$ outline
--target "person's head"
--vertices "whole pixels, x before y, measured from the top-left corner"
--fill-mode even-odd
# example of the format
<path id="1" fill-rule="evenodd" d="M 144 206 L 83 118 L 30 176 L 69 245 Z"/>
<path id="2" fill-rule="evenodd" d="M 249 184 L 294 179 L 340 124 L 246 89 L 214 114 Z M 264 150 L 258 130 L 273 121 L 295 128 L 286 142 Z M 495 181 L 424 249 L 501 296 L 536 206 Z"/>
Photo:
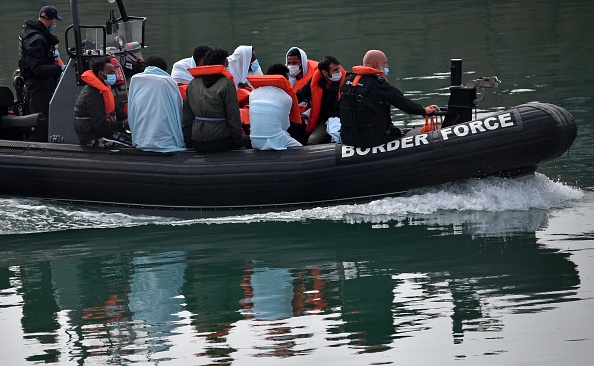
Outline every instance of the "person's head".
<path id="1" fill-rule="evenodd" d="M 253 47 L 252 48 L 252 55 L 250 60 L 250 64 L 248 68 L 248 72 L 257 70 L 259 66 L 259 63 L 257 59 L 256 53 Z"/>
<path id="2" fill-rule="evenodd" d="M 301 56 L 301 51 L 297 48 L 292 48 L 287 54 L 287 66 L 289 70 L 290 75 L 297 77 L 301 75 L 303 71 Z"/>
<path id="3" fill-rule="evenodd" d="M 386 77 L 389 71 L 388 67 L 388 63 L 386 55 L 380 50 L 370 50 L 366 52 L 363 58 L 363 66 L 366 66 L 374 68 L 382 72 Z"/>
<path id="4" fill-rule="evenodd" d="M 206 53 L 203 59 L 204 65 L 222 65 L 228 68 L 228 58 L 229 54 L 226 50 L 219 48 L 215 47 Z"/>
<path id="5" fill-rule="evenodd" d="M 340 63 L 337 58 L 329 55 L 326 55 L 319 61 L 318 66 L 318 70 L 320 70 L 328 82 L 335 82 L 339 81 L 342 76 L 342 73 L 340 69 Z"/>
<path id="6" fill-rule="evenodd" d="M 144 61 L 145 66 L 153 66 L 158 68 L 164 71 L 167 71 L 167 67 L 168 67 L 166 60 L 161 57 L 152 55 L 147 57 Z"/>
<path id="7" fill-rule="evenodd" d="M 289 71 L 288 67 L 281 63 L 276 63 L 269 66 L 266 72 L 266 75 L 281 75 L 288 79 L 288 73 Z"/>
<path id="8" fill-rule="evenodd" d="M 62 21 L 62 18 L 58 15 L 58 11 L 55 7 L 51 5 L 47 5 L 42 8 L 39 13 L 39 21 L 43 23 L 47 27 L 50 32 L 56 27 L 56 21 Z"/>
<path id="9" fill-rule="evenodd" d="M 91 69 L 94 74 L 107 85 L 114 85 L 116 80 L 115 70 L 115 66 L 111 62 L 109 57 L 102 57 L 95 61 L 92 66 Z"/>
<path id="10" fill-rule="evenodd" d="M 199 45 L 194 49 L 193 54 L 192 56 L 195 62 L 196 66 L 203 66 L 204 64 L 203 59 L 207 52 L 211 50 L 212 49 L 208 46 L 204 45 Z"/>

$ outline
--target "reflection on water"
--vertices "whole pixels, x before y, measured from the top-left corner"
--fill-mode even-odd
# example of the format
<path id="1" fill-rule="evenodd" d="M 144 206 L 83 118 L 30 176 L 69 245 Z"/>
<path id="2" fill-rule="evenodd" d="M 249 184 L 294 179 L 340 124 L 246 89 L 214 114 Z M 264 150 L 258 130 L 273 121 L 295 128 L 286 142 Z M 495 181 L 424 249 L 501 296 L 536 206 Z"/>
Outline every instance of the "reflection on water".
<path id="1" fill-rule="evenodd" d="M 350 349 L 362 355 L 371 355 L 392 350 L 404 339 L 449 328 L 450 343 L 462 344 L 470 333 L 492 333 L 495 338 L 506 325 L 503 314 L 542 312 L 574 299 L 580 278 L 568 254 L 538 244 L 533 230 L 496 237 L 481 237 L 461 230 L 447 234 L 441 229 L 434 236 L 435 223 L 402 224 L 390 230 L 377 230 L 369 226 L 333 224 L 313 221 L 306 224 L 273 222 L 239 226 L 235 243 L 223 248 L 217 239 L 228 229 L 224 226 L 141 227 L 109 231 L 95 240 L 78 231 L 44 234 L 29 260 L 16 255 L 17 249 L 4 251 L 17 265 L 2 265 L 0 272 L 2 315 L 11 309 L 20 312 L 21 328 L 8 330 L 23 337 L 22 359 L 55 362 L 73 359 L 94 364 L 138 362 L 163 363 L 185 360 L 187 364 L 231 364 L 234 360 L 255 357 L 273 358 L 312 354 L 324 349 Z M 162 239 L 176 233 L 176 244 L 170 248 L 161 248 Z M 62 257 L 64 247 L 77 244 L 77 255 Z M 309 242 L 300 241 L 303 228 L 308 232 Z M 535 221 L 546 220 L 544 213 L 536 211 Z M 365 242 L 372 232 L 374 240 L 372 248 Z M 129 239 L 119 240 L 121 230 L 126 230 Z M 323 239 L 328 234 L 335 238 L 330 242 Z M 58 236 L 63 244 L 56 246 Z"/>

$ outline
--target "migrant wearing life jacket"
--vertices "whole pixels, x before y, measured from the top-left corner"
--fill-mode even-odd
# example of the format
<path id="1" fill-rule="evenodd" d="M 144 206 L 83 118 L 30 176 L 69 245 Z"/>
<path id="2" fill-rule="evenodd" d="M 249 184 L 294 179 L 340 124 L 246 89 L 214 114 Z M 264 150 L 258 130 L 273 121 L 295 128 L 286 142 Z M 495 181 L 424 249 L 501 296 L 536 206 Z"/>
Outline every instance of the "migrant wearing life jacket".
<path id="1" fill-rule="evenodd" d="M 304 87 L 318 69 L 318 62 L 316 61 L 311 60 L 307 60 L 307 73 L 303 75 L 304 76 L 300 79 L 296 79 L 295 84 L 293 87 L 293 91 L 297 91 Z"/>
<path id="2" fill-rule="evenodd" d="M 285 77 L 281 75 L 254 75 L 246 77 L 250 83 L 255 89 L 262 86 L 272 86 L 281 89 L 287 93 L 292 99 L 292 104 L 289 116 L 289 121 L 297 124 L 301 124 L 301 120 L 298 101 L 295 92 L 291 86 L 289 81 Z"/>
<path id="3" fill-rule="evenodd" d="M 316 70 L 311 80 L 311 88 L 312 102 L 311 111 L 306 129 L 306 134 L 310 134 L 315 128 L 317 124 L 319 118 L 324 90 L 319 85 L 320 80 L 324 78 L 323 74 L 320 70 Z M 342 66 L 339 66 L 342 76 L 339 82 L 339 90 L 337 94 L 337 100 L 340 99 L 340 88 L 343 84 L 346 76 L 346 72 Z"/>
<path id="4" fill-rule="evenodd" d="M 116 117 L 115 108 L 116 107 L 115 100 L 111 87 L 107 85 L 102 81 L 95 75 L 92 70 L 87 70 L 81 75 L 81 79 L 86 83 L 100 92 L 103 98 L 105 107 L 106 116 L 106 120 L 113 121 L 117 121 Z"/>

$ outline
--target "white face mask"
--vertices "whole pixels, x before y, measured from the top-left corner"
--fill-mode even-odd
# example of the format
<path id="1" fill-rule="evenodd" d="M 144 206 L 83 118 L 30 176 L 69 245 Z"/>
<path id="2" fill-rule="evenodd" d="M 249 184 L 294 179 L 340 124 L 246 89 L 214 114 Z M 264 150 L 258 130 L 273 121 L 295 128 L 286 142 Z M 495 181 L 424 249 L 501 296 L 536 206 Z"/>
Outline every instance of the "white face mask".
<path id="1" fill-rule="evenodd" d="M 334 74 L 331 74 L 331 76 L 329 78 L 331 81 L 336 82 L 340 80 L 342 76 L 342 72 L 340 71 Z"/>
<path id="2" fill-rule="evenodd" d="M 290 65 L 288 66 L 287 66 L 289 70 L 289 75 L 294 76 L 298 76 L 301 71 L 300 66 L 298 65 Z"/>

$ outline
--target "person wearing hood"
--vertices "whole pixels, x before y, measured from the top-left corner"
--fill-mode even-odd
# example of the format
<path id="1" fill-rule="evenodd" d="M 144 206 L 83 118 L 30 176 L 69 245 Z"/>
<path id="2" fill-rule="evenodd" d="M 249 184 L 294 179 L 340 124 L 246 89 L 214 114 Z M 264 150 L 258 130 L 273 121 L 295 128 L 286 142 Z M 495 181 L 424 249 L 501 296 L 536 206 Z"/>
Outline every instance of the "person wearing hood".
<path id="1" fill-rule="evenodd" d="M 149 56 L 145 61 L 146 68 L 143 73 L 136 74 L 131 79 L 128 100 L 128 122 L 132 137 L 132 146 L 144 151 L 163 152 L 176 152 L 186 150 L 182 130 L 182 114 L 183 102 L 175 81 L 167 72 L 167 63 L 163 58 L 156 56 Z"/>
<path id="2" fill-rule="evenodd" d="M 301 89 L 310 80 L 317 69 L 318 63 L 317 61 L 309 60 L 305 52 L 301 49 L 297 47 L 291 47 L 286 54 L 286 64 L 289 70 L 289 81 L 294 90 L 297 91 Z"/>
<path id="3" fill-rule="evenodd" d="M 174 63 L 172 69 L 171 76 L 175 82 L 182 84 L 186 84 L 190 82 L 193 78 L 188 70 L 189 69 L 198 66 L 204 66 L 203 59 L 204 55 L 211 49 L 209 46 L 204 45 L 200 45 L 195 48 L 191 57 L 182 59 Z"/>
<path id="4" fill-rule="evenodd" d="M 236 89 L 241 88 L 250 87 L 247 77 L 249 75 L 263 75 L 260 65 L 255 52 L 252 46 L 247 46 L 243 45 L 236 48 L 234 52 L 228 58 L 228 70 L 233 76 Z"/>
<path id="5" fill-rule="evenodd" d="M 339 103 L 341 125 L 340 134 L 342 143 L 357 147 L 375 147 L 402 137 L 402 131 L 396 127 L 392 125 L 390 114 L 391 105 L 409 114 L 426 115 L 433 113 L 433 109 L 416 103 L 405 97 L 402 92 L 390 84 L 387 80 L 389 72 L 387 56 L 381 50 L 368 50 L 363 59 L 363 65 L 352 67 L 353 73 L 349 75 L 341 89 L 342 98 Z"/>
<path id="6" fill-rule="evenodd" d="M 49 103 L 56 86 L 56 82 L 65 68 L 65 65 L 59 66 L 55 63 L 59 56 L 57 49 L 58 38 L 51 33 L 56 28 L 56 22 L 62 20 L 54 6 L 49 5 L 41 8 L 38 20 L 28 20 L 24 22 L 19 37 L 19 60 L 18 65 L 22 76 L 28 89 L 28 108 L 31 113 L 43 113 L 47 118 L 49 114 Z"/>
<path id="7" fill-rule="evenodd" d="M 119 145 L 131 146 L 131 137 L 124 131 L 127 124 L 127 114 L 116 104 L 114 95 L 111 88 L 116 82 L 115 68 L 108 57 L 101 57 L 94 62 L 91 69 L 84 72 L 80 77 L 86 84 L 78 96 L 74 108 L 75 117 L 74 128 L 80 144 L 89 147 L 111 147 Z"/>

